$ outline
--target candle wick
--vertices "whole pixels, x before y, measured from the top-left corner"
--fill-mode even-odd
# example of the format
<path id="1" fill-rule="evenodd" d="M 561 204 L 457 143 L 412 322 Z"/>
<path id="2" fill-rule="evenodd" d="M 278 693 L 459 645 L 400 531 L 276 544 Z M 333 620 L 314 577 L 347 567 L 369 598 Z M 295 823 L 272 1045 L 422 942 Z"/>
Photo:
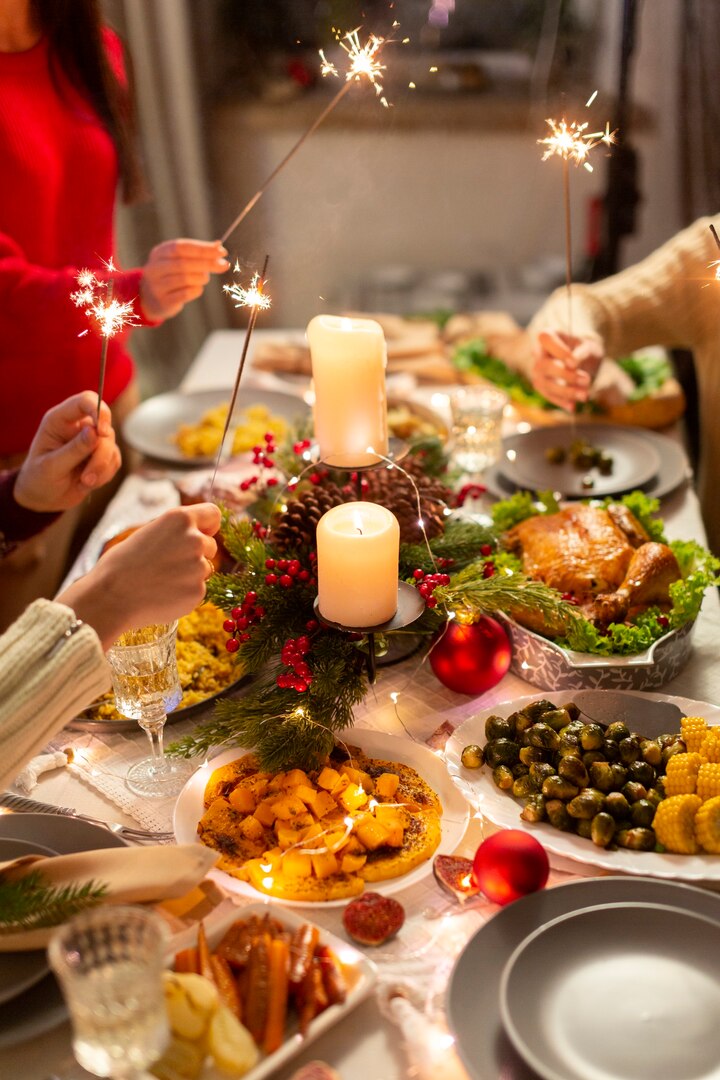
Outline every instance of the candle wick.
<path id="1" fill-rule="evenodd" d="M 363 534 L 362 528 L 356 526 L 357 531 L 360 535 L 364 535 Z"/>

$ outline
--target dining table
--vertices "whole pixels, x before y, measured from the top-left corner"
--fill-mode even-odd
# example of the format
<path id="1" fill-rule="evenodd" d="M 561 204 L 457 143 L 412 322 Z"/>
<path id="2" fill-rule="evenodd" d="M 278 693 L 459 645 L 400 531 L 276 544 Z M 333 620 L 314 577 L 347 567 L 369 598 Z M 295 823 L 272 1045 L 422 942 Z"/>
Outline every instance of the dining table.
<path id="1" fill-rule="evenodd" d="M 455 964 L 473 935 L 501 910 L 482 896 L 465 905 L 456 904 L 439 886 L 428 863 L 426 875 L 393 893 L 406 910 L 401 933 L 384 945 L 364 950 L 378 968 L 375 989 L 363 1002 L 272 1074 L 278 1080 L 288 1080 L 303 1063 L 321 1059 L 334 1067 L 343 1080 L 398 1080 L 405 1077 L 464 1079 L 467 1075 L 447 1023 L 446 994 Z M 141 731 L 63 730 L 50 748 L 73 748 L 73 764 L 41 774 L 31 797 L 105 821 L 119 822 L 154 830 L 172 830 L 174 799 L 144 799 L 130 793 L 123 780 L 129 766 L 146 754 L 146 735 Z M 476 698 L 452 691 L 440 683 L 421 654 L 417 654 L 396 665 L 379 668 L 378 678 L 354 713 L 354 727 L 396 736 L 442 758 L 445 734 L 478 713 L 529 695 L 544 696 L 532 683 L 509 671 L 496 686 Z M 181 470 L 146 459 L 125 480 L 70 571 L 70 578 L 84 572 L 98 556 L 103 542 L 123 528 L 149 519 L 180 500 L 175 482 Z M 662 693 L 720 705 L 720 666 L 717 662 L 720 616 L 717 590 L 709 590 L 694 629 L 692 653 L 684 669 L 662 688 Z M 42 1026 L 23 1041 L 0 1037 L 0 1076 L 39 1080 L 70 1073 L 72 1062 L 70 1022 L 64 1021 L 47 1030 Z M 243 330 L 226 330 L 210 333 L 178 388 L 187 394 L 216 389 L 231 393 L 244 338 Z M 668 538 L 704 540 L 706 535 L 691 475 L 662 500 L 661 510 Z M 244 389 L 262 388 L 307 398 L 309 383 L 305 377 L 288 378 L 252 368 L 252 349 L 278 332 L 256 330 L 242 384 Z M 548 889 L 609 874 L 609 870 L 564 856 L 552 855 Z M 420 385 L 404 374 L 392 388 L 392 393 L 444 413 L 451 387 Z M 467 830 L 451 852 L 472 858 L 479 843 L 496 829 L 480 810 L 469 809 Z M 342 908 L 316 905 L 302 910 L 302 915 L 343 939 Z M 486 1080 L 524 1080 L 534 1074 L 500 1047 L 495 1056 L 496 1072 Z M 167 741 L 191 731 L 203 714 L 167 725 Z M 220 881 L 217 896 L 241 910 L 248 896 L 224 890 Z M 682 430 L 678 424 L 669 437 L 682 441 Z M 480 1010 L 475 1021 L 481 1031 L 485 1020 Z"/>

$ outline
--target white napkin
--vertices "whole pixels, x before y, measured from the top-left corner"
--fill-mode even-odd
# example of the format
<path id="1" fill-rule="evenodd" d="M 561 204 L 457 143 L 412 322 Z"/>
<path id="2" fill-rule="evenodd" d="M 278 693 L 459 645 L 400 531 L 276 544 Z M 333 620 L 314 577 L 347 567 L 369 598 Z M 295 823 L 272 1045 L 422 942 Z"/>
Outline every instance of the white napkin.
<path id="1" fill-rule="evenodd" d="M 102 903 L 131 903 L 154 902 L 183 896 L 196 886 L 217 861 L 218 852 L 199 844 L 173 846 L 153 846 L 103 849 L 53 857 L 28 855 L 0 864 L 0 878 L 10 881 L 19 880 L 32 870 L 40 870 L 46 883 L 54 885 L 81 884 L 91 881 L 107 887 Z M 0 952 L 14 952 L 45 947 L 56 928 L 50 927 L 12 933 L 0 933 Z"/>

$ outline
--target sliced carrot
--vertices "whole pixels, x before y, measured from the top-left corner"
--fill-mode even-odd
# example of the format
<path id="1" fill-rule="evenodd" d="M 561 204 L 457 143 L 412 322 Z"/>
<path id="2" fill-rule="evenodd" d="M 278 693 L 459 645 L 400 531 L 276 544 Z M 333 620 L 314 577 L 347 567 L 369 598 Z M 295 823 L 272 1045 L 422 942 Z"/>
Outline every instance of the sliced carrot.
<path id="1" fill-rule="evenodd" d="M 289 943 L 285 940 L 276 938 L 269 945 L 269 985 L 268 1006 L 263 1047 L 266 1054 L 270 1054 L 279 1048 L 283 1042 L 287 1015 L 289 960 Z"/>

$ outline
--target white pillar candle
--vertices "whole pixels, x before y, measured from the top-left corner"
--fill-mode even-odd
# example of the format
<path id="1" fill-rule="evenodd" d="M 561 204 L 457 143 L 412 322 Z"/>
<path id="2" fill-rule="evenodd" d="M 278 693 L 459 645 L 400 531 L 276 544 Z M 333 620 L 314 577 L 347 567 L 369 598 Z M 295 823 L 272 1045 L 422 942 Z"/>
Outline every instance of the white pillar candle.
<path id="1" fill-rule="evenodd" d="M 381 505 L 365 502 L 353 502 L 336 506 L 325 513 L 318 522 L 316 536 L 317 546 L 318 608 L 323 618 L 347 627 L 373 627 L 389 621 L 396 614 L 398 599 L 399 524 L 395 515 Z"/>
<path id="2" fill-rule="evenodd" d="M 369 319 L 354 319 L 330 315 L 318 315 L 312 319 L 307 328 L 307 336 L 311 354 L 315 398 L 314 411 L 315 437 L 319 445 L 320 457 L 331 465 L 350 468 L 376 464 L 380 459 L 376 454 L 368 453 L 369 446 L 382 455 L 388 455 L 387 410 L 385 387 L 386 349 L 383 331 L 379 324 Z"/>

